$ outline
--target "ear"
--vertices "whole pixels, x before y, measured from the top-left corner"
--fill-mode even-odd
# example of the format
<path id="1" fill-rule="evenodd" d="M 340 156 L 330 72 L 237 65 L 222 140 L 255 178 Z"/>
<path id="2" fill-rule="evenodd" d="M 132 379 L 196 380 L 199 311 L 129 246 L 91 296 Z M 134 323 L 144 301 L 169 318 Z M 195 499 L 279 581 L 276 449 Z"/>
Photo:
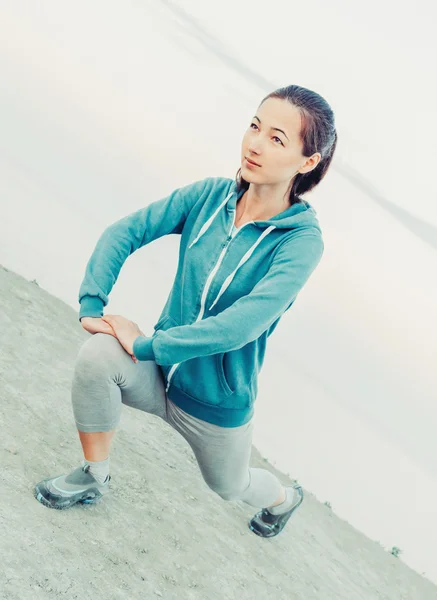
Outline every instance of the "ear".
<path id="1" fill-rule="evenodd" d="M 321 154 L 319 153 L 315 153 L 310 157 L 308 158 L 299 170 L 298 173 L 303 174 L 305 174 L 311 171 L 315 168 L 316 168 L 319 163 L 321 159 Z"/>

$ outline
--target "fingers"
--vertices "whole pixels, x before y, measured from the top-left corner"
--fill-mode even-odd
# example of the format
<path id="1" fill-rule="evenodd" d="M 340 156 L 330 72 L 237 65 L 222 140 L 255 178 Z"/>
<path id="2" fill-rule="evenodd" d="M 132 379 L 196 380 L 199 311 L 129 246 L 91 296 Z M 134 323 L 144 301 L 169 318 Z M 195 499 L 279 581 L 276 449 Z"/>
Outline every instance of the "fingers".
<path id="1" fill-rule="evenodd" d="M 119 327 L 123 324 L 131 324 L 139 331 L 141 335 L 145 336 L 145 334 L 139 327 L 137 323 L 130 320 L 120 315 L 105 315 L 100 318 L 104 321 L 109 325 L 114 328 L 118 325 Z"/>

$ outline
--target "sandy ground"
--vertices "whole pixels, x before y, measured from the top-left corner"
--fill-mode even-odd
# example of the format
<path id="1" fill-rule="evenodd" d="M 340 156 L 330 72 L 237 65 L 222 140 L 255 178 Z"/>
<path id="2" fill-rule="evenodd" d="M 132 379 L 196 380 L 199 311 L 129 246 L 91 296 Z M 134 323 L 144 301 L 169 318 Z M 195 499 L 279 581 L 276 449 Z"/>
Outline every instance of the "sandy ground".
<path id="1" fill-rule="evenodd" d="M 0 600 L 21 600 L 47 598 L 76 599 L 90 597 L 97 599 L 148 598 L 208 600 L 222 599 L 257 600 L 271 599 L 372 600 L 436 600 L 437 587 L 341 519 L 306 490 L 305 501 L 279 536 L 269 540 L 254 535 L 246 524 L 256 510 L 245 504 L 225 501 L 211 491 L 203 481 L 189 445 L 170 426 L 153 416 L 123 406 L 122 418 L 111 452 L 112 492 L 99 505 L 77 506 L 67 511 L 55 511 L 40 504 L 33 498 L 33 484 L 47 476 L 60 474 L 78 466 L 82 457 L 70 403 L 70 386 L 76 354 L 88 335 L 80 326 L 74 309 L 20 276 L 0 266 L 0 421 L 1 425 L 0 526 Z M 252 464 L 270 469 L 286 484 L 290 479 L 272 467 L 253 447 Z"/>

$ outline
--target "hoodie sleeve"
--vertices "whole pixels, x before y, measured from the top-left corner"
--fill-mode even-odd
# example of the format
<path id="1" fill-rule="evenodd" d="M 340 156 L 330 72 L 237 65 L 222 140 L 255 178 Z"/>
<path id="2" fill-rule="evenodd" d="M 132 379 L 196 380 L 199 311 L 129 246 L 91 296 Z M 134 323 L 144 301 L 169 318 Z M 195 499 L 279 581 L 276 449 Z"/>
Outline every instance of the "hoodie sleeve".
<path id="1" fill-rule="evenodd" d="M 103 316 L 103 308 L 108 304 L 108 296 L 116 281 L 122 266 L 128 257 L 135 251 L 156 239 L 168 234 L 181 233 L 188 214 L 206 188 L 209 178 L 207 178 L 176 189 L 166 197 L 130 214 L 107 227 L 99 239 L 87 264 L 84 278 L 81 284 L 78 297 L 80 305 L 79 320 L 85 316 L 98 317 Z"/>
<path id="2" fill-rule="evenodd" d="M 318 264 L 323 254 L 324 246 L 322 237 L 311 233 L 301 235 L 286 242 L 279 248 L 267 273 L 254 287 L 250 293 L 240 298 L 230 306 L 217 315 L 206 318 L 188 325 L 177 326 L 166 330 L 158 330 L 153 337 L 140 336 L 134 341 L 133 352 L 138 360 L 154 360 L 161 365 L 173 365 L 199 356 L 232 351 L 240 348 L 262 335 L 290 306 Z"/>

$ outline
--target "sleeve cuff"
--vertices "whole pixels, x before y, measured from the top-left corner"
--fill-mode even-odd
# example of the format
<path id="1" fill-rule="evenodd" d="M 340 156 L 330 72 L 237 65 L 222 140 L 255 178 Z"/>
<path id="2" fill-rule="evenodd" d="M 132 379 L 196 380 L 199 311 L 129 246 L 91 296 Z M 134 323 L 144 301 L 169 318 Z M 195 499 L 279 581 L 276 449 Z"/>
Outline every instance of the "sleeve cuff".
<path id="1" fill-rule="evenodd" d="M 100 297 L 94 296 L 84 296 L 80 303 L 79 320 L 84 317 L 103 317 L 103 312 L 104 304 Z"/>
<path id="2" fill-rule="evenodd" d="M 138 360 L 145 361 L 155 360 L 155 356 L 152 344 L 153 340 L 153 337 L 138 336 L 135 340 L 133 344 L 133 351 L 134 355 Z"/>

